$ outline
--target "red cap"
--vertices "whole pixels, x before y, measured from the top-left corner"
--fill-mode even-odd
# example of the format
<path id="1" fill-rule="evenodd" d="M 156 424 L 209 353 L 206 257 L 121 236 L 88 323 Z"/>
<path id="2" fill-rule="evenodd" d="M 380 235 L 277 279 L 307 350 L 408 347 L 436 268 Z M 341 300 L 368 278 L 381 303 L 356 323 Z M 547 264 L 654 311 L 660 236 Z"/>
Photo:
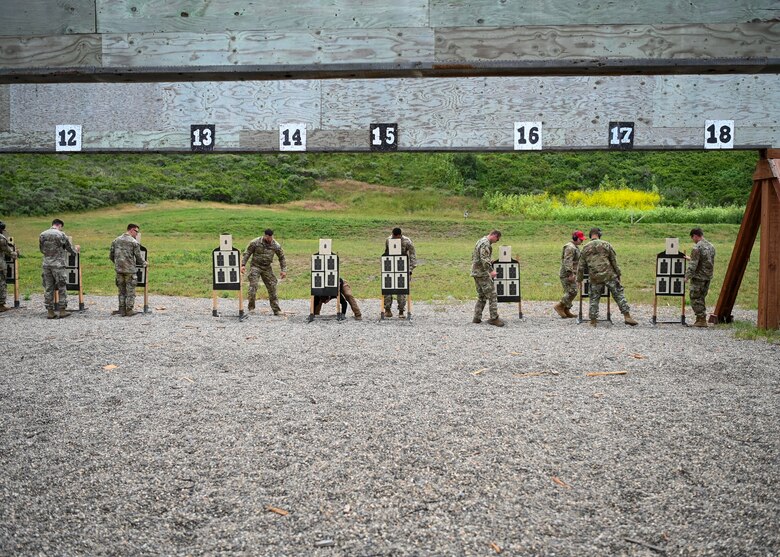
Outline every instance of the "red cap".
<path id="1" fill-rule="evenodd" d="M 584 233 L 580 230 L 575 230 L 572 235 L 573 239 L 585 240 L 585 236 Z"/>

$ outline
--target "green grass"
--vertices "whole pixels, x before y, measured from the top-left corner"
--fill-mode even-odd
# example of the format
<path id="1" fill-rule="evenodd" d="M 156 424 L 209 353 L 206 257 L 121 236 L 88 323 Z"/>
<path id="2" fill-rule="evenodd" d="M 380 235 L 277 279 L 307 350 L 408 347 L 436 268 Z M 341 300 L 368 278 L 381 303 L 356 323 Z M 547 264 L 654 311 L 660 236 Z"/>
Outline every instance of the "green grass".
<path id="1" fill-rule="evenodd" d="M 719 325 L 719 327 L 726 327 L 733 331 L 735 338 L 746 340 L 757 340 L 762 339 L 769 343 L 780 344 L 780 330 L 769 330 L 759 329 L 755 323 L 740 321 L 736 321 L 727 325 Z"/>
<path id="2" fill-rule="evenodd" d="M 158 295 L 211 296 L 211 254 L 221 233 L 231 233 L 239 250 L 267 227 L 273 227 L 287 255 L 291 273 L 280 286 L 281 298 L 308 298 L 310 255 L 316 251 L 319 237 L 331 238 L 342 259 L 342 274 L 352 284 L 358 298 L 379 298 L 378 266 L 385 239 L 394 226 L 400 226 L 415 242 L 420 264 L 413 277 L 412 292 L 415 300 L 474 299 L 474 284 L 469 275 L 471 252 L 476 241 L 494 227 L 503 230 L 501 245 L 511 245 L 521 262 L 523 298 L 527 300 L 557 300 L 561 293 L 558 275 L 561 246 L 567 241 L 571 231 L 597 225 L 604 227 L 604 238 L 616 248 L 629 303 L 652 303 L 656 254 L 664 249 L 666 236 L 679 237 L 685 250 L 689 248 L 687 234 L 694 224 L 611 224 L 599 221 L 557 222 L 528 221 L 493 217 L 480 210 L 474 199 L 432 193 L 376 188 L 350 183 L 327 186 L 323 191 L 307 199 L 281 206 L 263 207 L 187 201 L 171 201 L 148 205 L 126 205 L 93 211 L 7 219 L 8 233 L 14 236 L 25 256 L 21 261 L 21 294 L 41 293 L 38 236 L 55 216 L 65 220 L 65 230 L 82 248 L 84 284 L 87 294 L 114 295 L 114 273 L 108 258 L 109 243 L 132 221 L 141 226 L 143 244 L 149 249 L 150 292 Z M 715 304 L 739 226 L 731 224 L 706 225 L 706 236 L 718 249 L 715 274 L 708 303 Z M 757 307 L 758 249 L 757 243 L 736 303 L 744 308 Z M 660 298 L 662 306 L 678 306 L 674 298 Z M 468 219 L 463 216 L 464 206 L 472 211 Z"/>

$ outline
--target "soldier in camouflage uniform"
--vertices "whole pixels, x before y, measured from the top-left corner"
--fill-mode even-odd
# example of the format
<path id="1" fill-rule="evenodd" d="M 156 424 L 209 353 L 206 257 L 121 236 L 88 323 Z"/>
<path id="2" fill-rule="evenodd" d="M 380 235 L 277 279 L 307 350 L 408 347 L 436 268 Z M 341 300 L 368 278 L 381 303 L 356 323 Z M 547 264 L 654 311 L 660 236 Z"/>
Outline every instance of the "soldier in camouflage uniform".
<path id="1" fill-rule="evenodd" d="M 7 238 L 4 234 L 6 226 L 4 222 L 0 221 L 0 313 L 7 311 L 11 309 L 5 305 L 7 296 L 7 289 L 6 264 L 5 257 L 10 256 L 11 260 L 15 260 L 17 256 L 17 252 L 9 243 Z"/>
<path id="2" fill-rule="evenodd" d="M 577 294 L 577 283 L 576 278 L 580 256 L 580 251 L 579 247 L 582 243 L 584 239 L 584 232 L 577 230 L 572 233 L 572 239 L 563 248 L 561 258 L 560 278 L 564 293 L 559 303 L 554 306 L 555 310 L 561 318 L 574 318 L 575 316 L 570 310 L 573 301 Z"/>
<path id="3" fill-rule="evenodd" d="M 638 324 L 630 315 L 630 307 L 624 295 L 624 291 L 620 282 L 621 272 L 616 260 L 616 253 L 609 243 L 600 239 L 602 232 L 600 228 L 594 227 L 589 231 L 590 242 L 581 250 L 581 259 L 577 274 L 578 285 L 582 282 L 585 271 L 589 273 L 590 288 L 589 297 L 589 311 L 590 325 L 596 327 L 598 318 L 600 295 L 605 285 L 617 304 L 624 316 L 624 320 L 627 325 L 634 326 Z"/>
<path id="4" fill-rule="evenodd" d="M 281 269 L 280 278 L 285 279 L 287 272 L 286 260 L 282 247 L 273 238 L 273 230 L 265 229 L 264 236 L 256 238 L 249 243 L 243 256 L 241 272 L 245 272 L 247 261 L 252 257 L 251 268 L 248 275 L 249 284 L 248 295 L 248 310 L 254 310 L 257 290 L 259 279 L 262 279 L 268 292 L 269 302 L 274 315 L 281 315 L 281 310 L 278 303 L 277 286 L 278 281 L 272 269 L 274 254 L 279 260 Z"/>
<path id="5" fill-rule="evenodd" d="M 403 235 L 400 227 L 393 228 L 392 235 L 386 239 L 385 253 L 387 254 L 389 249 L 389 239 L 401 239 L 401 255 L 408 255 L 409 263 L 409 274 L 411 275 L 417 264 L 416 259 L 416 252 L 413 243 L 409 237 Z M 407 299 L 407 295 L 399 294 L 397 297 L 397 302 L 399 318 L 404 319 Z M 384 299 L 385 317 L 392 317 L 392 295 L 385 295 Z"/>
<path id="6" fill-rule="evenodd" d="M 39 249 L 43 255 L 42 270 L 42 279 L 44 290 L 44 301 L 47 312 L 47 318 L 52 319 L 56 318 L 55 310 L 59 310 L 59 318 L 66 318 L 70 314 L 66 311 L 67 305 L 66 270 L 67 254 L 77 255 L 80 249 L 79 245 L 73 246 L 68 238 L 62 231 L 65 222 L 59 219 L 53 219 L 51 228 L 41 233 L 39 240 Z M 55 308 L 54 297 L 55 288 L 59 294 L 58 306 Z"/>
<path id="7" fill-rule="evenodd" d="M 146 266 L 146 262 L 143 258 L 137 238 L 139 231 L 138 225 L 130 223 L 127 227 L 127 231 L 112 242 L 109 255 L 110 260 L 114 263 L 116 275 L 116 284 L 118 288 L 118 315 L 129 317 L 138 314 L 134 310 L 137 266 Z"/>
<path id="8" fill-rule="evenodd" d="M 706 314 L 706 304 L 705 300 L 714 271 L 715 249 L 713 245 L 705 239 L 702 229 L 697 227 L 691 230 L 690 235 L 695 244 L 690 256 L 685 257 L 689 260 L 685 276 L 685 281 L 690 283 L 689 294 L 691 307 L 696 316 L 695 327 L 707 327 Z"/>
<path id="9" fill-rule="evenodd" d="M 484 306 L 489 303 L 490 318 L 487 323 L 499 327 L 504 326 L 504 322 L 499 318 L 497 308 L 497 297 L 493 279 L 496 275 L 496 271 L 492 267 L 492 244 L 498 241 L 501 237 L 501 231 L 493 230 L 490 234 L 482 238 L 477 242 L 473 251 L 471 276 L 474 278 L 478 297 L 474 311 L 473 323 L 481 323 Z"/>

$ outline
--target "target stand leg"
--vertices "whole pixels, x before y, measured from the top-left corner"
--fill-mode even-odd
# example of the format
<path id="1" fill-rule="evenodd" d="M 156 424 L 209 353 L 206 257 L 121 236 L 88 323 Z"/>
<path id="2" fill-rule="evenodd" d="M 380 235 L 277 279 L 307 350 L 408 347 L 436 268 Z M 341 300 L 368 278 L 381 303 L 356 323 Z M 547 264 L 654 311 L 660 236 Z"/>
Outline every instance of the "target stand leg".
<path id="1" fill-rule="evenodd" d="M 314 296 L 310 296 L 310 313 L 307 319 L 308 324 L 309 323 L 313 322 L 315 317 L 314 310 Z"/>

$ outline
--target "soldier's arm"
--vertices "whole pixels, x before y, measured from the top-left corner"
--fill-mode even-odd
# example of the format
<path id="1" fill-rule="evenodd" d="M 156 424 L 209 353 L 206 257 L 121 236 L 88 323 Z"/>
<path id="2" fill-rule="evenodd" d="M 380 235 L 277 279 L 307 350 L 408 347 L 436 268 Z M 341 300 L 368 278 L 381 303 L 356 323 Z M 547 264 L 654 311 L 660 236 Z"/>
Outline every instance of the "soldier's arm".
<path id="1" fill-rule="evenodd" d="M 563 264 L 566 271 L 567 275 L 574 275 L 574 255 L 573 251 L 571 247 L 567 246 L 564 252 Z"/>
<path id="2" fill-rule="evenodd" d="M 281 271 L 281 273 L 286 273 L 287 271 L 287 267 L 286 260 L 283 248 L 282 248 L 280 244 L 279 247 L 276 253 L 279 260 Z"/>
<path id="3" fill-rule="evenodd" d="M 141 266 L 146 266 L 146 262 L 143 258 L 139 243 L 135 241 L 134 248 L 134 253 L 136 265 Z"/>
<path id="4" fill-rule="evenodd" d="M 253 255 L 255 247 L 254 242 L 250 242 L 247 247 L 242 258 L 242 267 L 245 267 L 250 257 Z"/>
<path id="5" fill-rule="evenodd" d="M 10 247 L 6 238 L 2 236 L 0 236 L 0 253 L 2 253 L 10 256 L 14 256 L 14 252 Z"/>
<path id="6" fill-rule="evenodd" d="M 73 255 L 76 255 L 77 253 L 70 241 L 68 237 L 63 232 L 62 241 L 62 247 L 67 251 Z"/>
<path id="7" fill-rule="evenodd" d="M 483 245 L 480 250 L 480 260 L 482 264 L 484 270 L 490 272 L 492 265 L 492 263 L 490 255 L 490 251 L 487 245 Z"/>
<path id="8" fill-rule="evenodd" d="M 609 256 L 609 260 L 618 278 L 618 279 L 622 276 L 621 271 L 616 259 L 616 254 L 613 248 L 610 245 Z"/>
<path id="9" fill-rule="evenodd" d="M 576 281 L 579 283 L 583 281 L 584 275 L 584 274 L 587 270 L 587 265 L 583 258 L 581 258 L 579 263 L 576 277 Z"/>
<path id="10" fill-rule="evenodd" d="M 408 244 L 407 250 L 407 254 L 409 258 L 409 267 L 412 271 L 417 265 L 416 255 L 416 251 L 411 239 Z"/>
<path id="11" fill-rule="evenodd" d="M 688 265 L 686 270 L 685 277 L 686 279 L 690 279 L 695 273 L 700 261 L 700 255 L 698 247 L 694 247 L 691 252 Z"/>
<path id="12" fill-rule="evenodd" d="M 39 251 L 42 253 L 44 253 L 43 245 L 44 246 L 43 235 L 39 236 Z"/>
<path id="13" fill-rule="evenodd" d="M 109 257 L 109 258 L 111 262 L 115 262 L 115 244 L 113 241 L 110 248 Z"/>

